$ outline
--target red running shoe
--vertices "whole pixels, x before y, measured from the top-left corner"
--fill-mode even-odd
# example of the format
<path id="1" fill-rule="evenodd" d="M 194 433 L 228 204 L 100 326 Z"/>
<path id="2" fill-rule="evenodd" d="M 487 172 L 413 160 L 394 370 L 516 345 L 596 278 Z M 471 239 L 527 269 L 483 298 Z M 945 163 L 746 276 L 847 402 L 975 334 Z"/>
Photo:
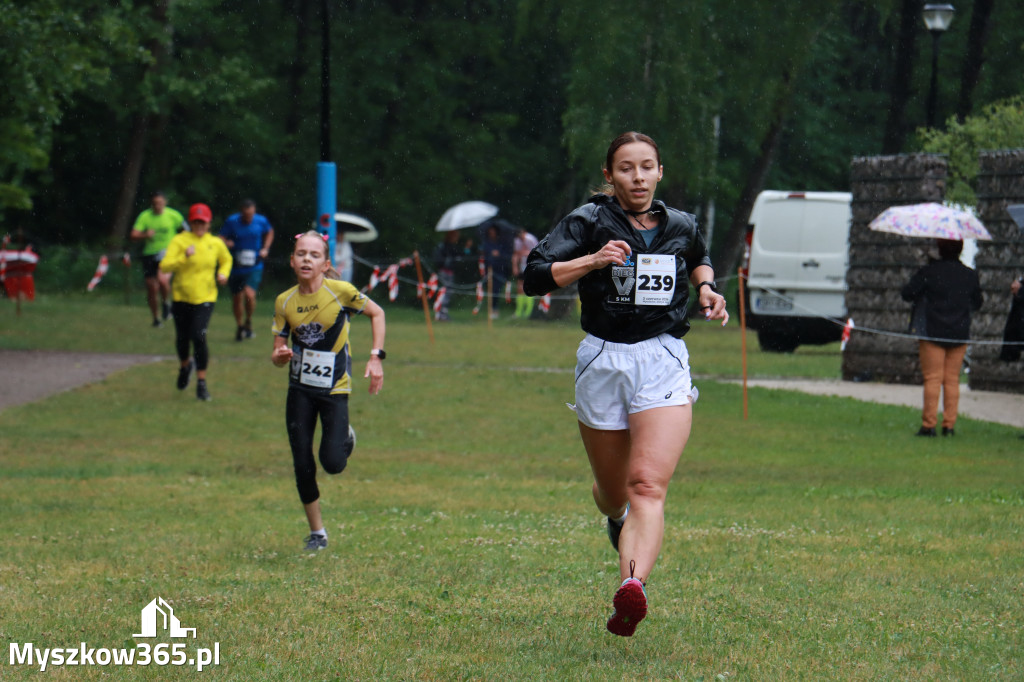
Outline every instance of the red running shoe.
<path id="1" fill-rule="evenodd" d="M 632 576 L 633 563 L 631 560 L 631 577 L 624 581 L 613 597 L 614 612 L 607 622 L 608 631 L 619 636 L 628 637 L 633 635 L 639 622 L 646 616 L 648 607 L 644 585 L 640 580 Z"/>

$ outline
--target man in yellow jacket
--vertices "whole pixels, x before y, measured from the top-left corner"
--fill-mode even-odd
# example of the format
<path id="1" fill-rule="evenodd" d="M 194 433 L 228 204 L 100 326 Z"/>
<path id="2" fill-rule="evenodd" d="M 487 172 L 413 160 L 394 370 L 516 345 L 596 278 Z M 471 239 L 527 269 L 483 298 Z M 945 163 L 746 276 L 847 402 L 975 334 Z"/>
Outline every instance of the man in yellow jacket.
<path id="1" fill-rule="evenodd" d="M 190 208 L 187 218 L 192 231 L 179 233 L 172 239 L 160 264 L 160 270 L 175 274 L 172 283 L 172 310 L 176 333 L 176 350 L 181 363 L 176 386 L 181 391 L 187 387 L 193 367 L 197 375 L 196 395 L 199 400 L 207 401 L 212 399 L 205 382 L 209 357 L 207 330 L 218 294 L 217 286 L 226 284 L 232 268 L 232 256 L 223 240 L 209 233 L 212 216 L 210 208 L 204 204 L 194 204 Z M 188 355 L 191 343 L 194 359 Z"/>

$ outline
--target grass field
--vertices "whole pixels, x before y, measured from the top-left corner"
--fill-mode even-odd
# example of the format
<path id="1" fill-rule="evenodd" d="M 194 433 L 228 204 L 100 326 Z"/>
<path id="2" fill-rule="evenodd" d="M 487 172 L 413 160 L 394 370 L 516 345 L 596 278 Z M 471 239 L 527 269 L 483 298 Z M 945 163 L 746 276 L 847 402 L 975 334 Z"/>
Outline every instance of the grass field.
<path id="1" fill-rule="evenodd" d="M 631 639 L 616 638 L 603 629 L 617 581 L 617 561 L 590 497 L 589 473 L 571 411 L 573 356 L 581 332 L 575 323 L 486 322 L 463 313 L 427 338 L 421 310 L 390 307 L 384 392 L 368 397 L 361 375 L 370 333 L 365 319 L 354 322 L 357 386 L 350 407 L 360 444 L 343 475 L 319 478 L 331 547 L 312 557 L 299 550 L 306 528 L 294 485 L 283 419 L 286 375 L 269 364 L 269 322 L 257 328 L 257 339 L 237 345 L 227 304 L 222 300 L 211 327 L 210 404 L 174 390 L 173 330 L 148 328 L 145 308 L 103 299 L 42 297 L 16 317 L 10 301 L 0 301 L 0 348 L 38 348 L 160 354 L 169 359 L 117 373 L 108 380 L 0 413 L 0 632 L 8 650 L 0 664 L 2 679 L 35 679 L 39 666 L 10 665 L 10 643 L 50 647 L 134 648 L 139 641 L 140 610 L 158 595 L 171 603 L 183 626 L 198 629 L 186 651 L 219 646 L 220 663 L 197 675 L 189 666 L 51 666 L 50 678 L 346 680 L 983 680 L 1024 679 L 1024 449 L 1013 428 L 965 419 L 956 439 L 917 439 L 918 410 L 751 388 L 749 421 L 742 420 L 741 388 L 718 380 L 740 375 L 740 331 L 696 324 L 687 341 L 701 394 L 692 438 L 669 491 L 666 544 L 648 586 L 652 612 Z M 751 376 L 839 377 L 838 347 L 803 349 L 790 356 L 760 354 L 751 341 Z"/>

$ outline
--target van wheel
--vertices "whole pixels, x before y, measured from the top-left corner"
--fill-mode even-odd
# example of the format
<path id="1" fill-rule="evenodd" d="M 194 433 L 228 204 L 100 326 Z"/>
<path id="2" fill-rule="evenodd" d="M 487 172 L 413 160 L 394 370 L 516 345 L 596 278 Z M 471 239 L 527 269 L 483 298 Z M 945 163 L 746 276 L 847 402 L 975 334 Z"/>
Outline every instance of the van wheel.
<path id="1" fill-rule="evenodd" d="M 784 333 L 762 329 L 758 331 L 758 338 L 761 349 L 766 352 L 789 353 L 793 352 L 799 344 L 798 339 L 794 336 Z"/>

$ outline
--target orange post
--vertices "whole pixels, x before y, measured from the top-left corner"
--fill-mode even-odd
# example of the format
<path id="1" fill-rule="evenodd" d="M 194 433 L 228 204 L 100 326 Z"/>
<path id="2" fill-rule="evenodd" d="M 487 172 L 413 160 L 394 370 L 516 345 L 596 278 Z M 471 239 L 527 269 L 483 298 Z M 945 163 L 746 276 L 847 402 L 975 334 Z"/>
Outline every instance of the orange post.
<path id="1" fill-rule="evenodd" d="M 745 287 L 742 268 L 738 270 L 740 319 L 742 364 L 743 410 L 743 419 L 748 420 L 747 368 L 746 324 L 745 297 Z"/>
<path id="2" fill-rule="evenodd" d="M 427 293 L 423 277 L 421 263 L 418 251 L 414 251 L 413 255 L 417 274 L 418 284 L 424 312 L 427 329 L 431 344 L 435 342 L 432 328 L 432 324 L 427 297 Z"/>

